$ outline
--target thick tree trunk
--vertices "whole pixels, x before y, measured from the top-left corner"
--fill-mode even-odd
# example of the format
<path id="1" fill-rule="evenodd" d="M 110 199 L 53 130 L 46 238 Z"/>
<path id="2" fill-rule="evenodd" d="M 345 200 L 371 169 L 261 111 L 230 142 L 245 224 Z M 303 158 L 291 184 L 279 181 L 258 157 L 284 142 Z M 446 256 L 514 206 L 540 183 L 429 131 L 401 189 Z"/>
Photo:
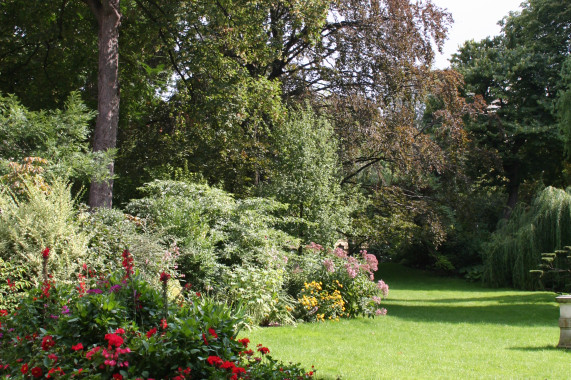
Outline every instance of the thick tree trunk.
<path id="1" fill-rule="evenodd" d="M 117 135 L 119 114 L 119 88 L 118 73 L 119 51 L 119 29 L 121 18 L 119 4 L 119 0 L 87 0 L 89 6 L 97 19 L 99 27 L 98 40 L 99 57 L 98 62 L 98 112 L 93 141 L 93 151 L 105 151 L 115 148 Z M 91 208 L 103 207 L 112 208 L 113 179 L 102 182 L 91 181 L 89 197 L 89 204 Z M 110 163 L 109 168 L 110 178 L 114 173 L 114 164 Z"/>

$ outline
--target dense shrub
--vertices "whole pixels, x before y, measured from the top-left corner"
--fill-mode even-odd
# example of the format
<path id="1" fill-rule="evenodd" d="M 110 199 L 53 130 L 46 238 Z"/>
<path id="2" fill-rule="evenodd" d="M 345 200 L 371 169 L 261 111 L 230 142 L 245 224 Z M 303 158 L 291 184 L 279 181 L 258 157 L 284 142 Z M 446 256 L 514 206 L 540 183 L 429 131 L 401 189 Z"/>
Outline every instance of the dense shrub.
<path id="1" fill-rule="evenodd" d="M 269 349 L 259 344 L 256 357 L 253 350 L 248 348 L 249 339 L 235 339 L 241 327 L 241 318 L 225 305 L 210 300 L 192 292 L 183 292 L 173 299 L 166 296 L 170 276 L 165 272 L 156 281 L 163 290 L 159 291 L 142 279 L 134 269 L 131 255 L 126 250 L 122 256 L 123 271 L 116 271 L 107 276 L 86 276 L 79 272 L 79 284 L 61 284 L 53 281 L 45 274 L 41 285 L 33 289 L 14 311 L 0 311 L 0 374 L 16 378 L 27 376 L 57 378 L 81 377 L 92 379 L 141 379 L 145 378 L 166 379 L 185 379 L 192 378 L 207 379 L 240 378 L 263 379 L 307 378 L 311 376 L 298 366 L 279 363 L 268 357 Z M 49 260 L 49 250 L 45 250 L 42 256 L 45 263 Z"/>
<path id="2" fill-rule="evenodd" d="M 305 248 L 305 253 L 292 258 L 288 263 L 290 275 L 287 287 L 289 294 L 298 299 L 297 316 L 306 320 L 317 321 L 328 319 L 337 319 L 341 317 L 347 317 L 384 315 L 386 310 L 380 307 L 381 298 L 388 295 L 388 286 L 381 280 L 375 283 L 374 274 L 378 268 L 378 262 L 375 256 L 363 251 L 357 256 L 348 256 L 346 251 L 339 247 L 334 250 L 327 250 L 317 244 L 313 243 Z"/>
<path id="3" fill-rule="evenodd" d="M 278 228 L 284 219 L 280 215 L 285 206 L 270 199 L 256 198 L 237 200 L 224 191 L 201 184 L 172 181 L 154 181 L 141 188 L 146 197 L 133 201 L 126 207 L 130 212 L 145 220 L 177 245 L 180 255 L 178 259 L 179 268 L 184 276 L 183 282 L 191 284 L 194 290 L 211 294 L 233 304 L 243 303 L 249 324 L 287 323 L 292 321 L 288 308 L 292 309 L 290 300 L 283 289 L 285 274 L 283 266 L 287 259 L 291 245 L 296 246 L 297 240 Z"/>

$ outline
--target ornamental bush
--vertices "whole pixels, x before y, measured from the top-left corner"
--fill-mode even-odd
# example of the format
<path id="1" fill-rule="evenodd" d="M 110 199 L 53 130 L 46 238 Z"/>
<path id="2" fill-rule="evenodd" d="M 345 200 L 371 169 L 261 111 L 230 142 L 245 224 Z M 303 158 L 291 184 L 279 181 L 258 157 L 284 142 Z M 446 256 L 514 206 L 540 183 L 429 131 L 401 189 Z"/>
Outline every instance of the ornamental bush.
<path id="1" fill-rule="evenodd" d="M 363 251 L 357 256 L 349 256 L 346 251 L 339 247 L 333 250 L 324 248 L 318 244 L 312 243 L 305 248 L 303 253 L 292 258 L 288 263 L 290 275 L 287 287 L 289 294 L 298 299 L 297 317 L 309 321 L 337 320 L 341 317 L 350 317 L 363 316 L 372 317 L 386 314 L 386 309 L 380 307 L 381 300 L 388 295 L 389 286 L 381 280 L 374 282 L 374 273 L 378 268 L 378 262 L 375 256 Z"/>
<path id="2" fill-rule="evenodd" d="M 275 361 L 269 355 L 269 349 L 260 345 L 254 350 L 248 349 L 249 339 L 235 339 L 242 325 L 242 315 L 233 311 L 226 305 L 185 290 L 173 298 L 168 298 L 168 288 L 171 277 L 166 271 L 157 280 L 159 291 L 142 278 L 134 267 L 131 255 L 126 250 L 122 256 L 123 269 L 106 276 L 78 274 L 78 284 L 66 284 L 53 281 L 45 270 L 40 286 L 34 287 L 15 310 L 0 310 L 0 375 L 15 378 L 46 378 L 129 379 L 236 379 L 240 378 L 261 379 L 300 379 L 312 377 L 314 371 L 306 372 L 297 365 L 287 365 Z M 49 248 L 42 252 L 43 267 L 47 269 L 50 256 Z"/>

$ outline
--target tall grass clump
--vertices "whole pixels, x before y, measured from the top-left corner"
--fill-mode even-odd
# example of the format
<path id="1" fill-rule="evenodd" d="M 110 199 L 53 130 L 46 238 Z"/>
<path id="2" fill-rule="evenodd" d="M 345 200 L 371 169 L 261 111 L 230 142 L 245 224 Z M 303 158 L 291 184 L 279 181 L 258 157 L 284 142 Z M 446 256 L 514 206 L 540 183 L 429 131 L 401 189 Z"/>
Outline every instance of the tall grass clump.
<path id="1" fill-rule="evenodd" d="M 542 252 L 552 252 L 565 246 L 571 244 L 571 192 L 551 187 L 543 189 L 528 208 L 520 207 L 515 209 L 509 221 L 504 221 L 493 235 L 490 241 L 486 246 L 486 252 L 484 256 L 484 273 L 483 280 L 487 285 L 495 287 L 511 286 L 520 289 L 534 289 L 538 284 L 530 272 L 539 265 Z"/>

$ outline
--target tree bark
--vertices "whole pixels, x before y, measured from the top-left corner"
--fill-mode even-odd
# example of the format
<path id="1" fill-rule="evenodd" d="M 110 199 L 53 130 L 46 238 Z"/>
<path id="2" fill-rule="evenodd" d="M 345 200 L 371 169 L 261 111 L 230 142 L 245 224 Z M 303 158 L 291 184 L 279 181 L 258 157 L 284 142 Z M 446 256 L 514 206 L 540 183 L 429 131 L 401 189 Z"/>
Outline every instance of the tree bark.
<path id="1" fill-rule="evenodd" d="M 119 0 L 86 0 L 98 22 L 98 47 L 99 51 L 98 64 L 98 112 L 93 140 L 93 152 L 106 151 L 116 147 L 119 115 L 119 99 L 120 101 L 118 74 L 119 52 L 119 28 L 121 20 Z M 110 179 L 102 182 L 93 180 L 90 187 L 89 204 L 91 208 L 103 207 L 108 208 L 112 207 L 114 163 L 109 164 Z"/>

